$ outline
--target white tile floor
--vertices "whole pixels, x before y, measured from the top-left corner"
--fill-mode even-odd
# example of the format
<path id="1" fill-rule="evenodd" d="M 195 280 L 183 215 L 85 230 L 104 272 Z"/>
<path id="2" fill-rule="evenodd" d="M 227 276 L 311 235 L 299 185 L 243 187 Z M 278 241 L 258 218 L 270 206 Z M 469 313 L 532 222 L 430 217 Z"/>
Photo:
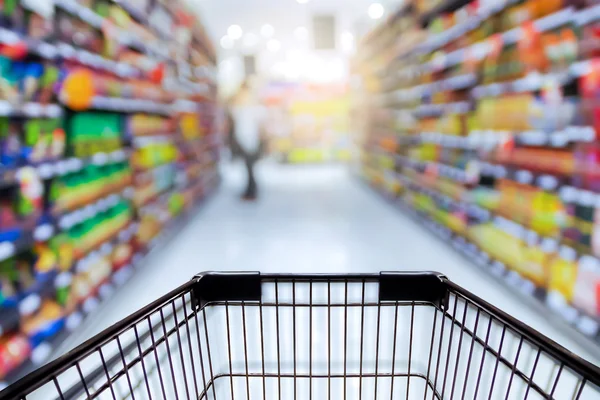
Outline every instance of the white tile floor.
<path id="1" fill-rule="evenodd" d="M 110 299 L 70 342 L 69 347 L 94 334 L 192 277 L 197 272 L 208 270 L 256 270 L 274 272 L 374 272 L 382 270 L 436 270 L 537 329 L 578 354 L 597 362 L 589 352 L 561 330 L 548 323 L 548 316 L 535 311 L 487 274 L 470 265 L 459 255 L 352 177 L 346 168 L 337 166 L 312 166 L 302 167 L 282 166 L 265 162 L 259 168 L 260 199 L 255 203 L 241 203 L 237 196 L 244 184 L 241 166 L 225 168 L 223 186 L 217 194 L 190 222 L 168 246 L 154 254 L 146 265 L 139 269 L 135 277 Z"/>

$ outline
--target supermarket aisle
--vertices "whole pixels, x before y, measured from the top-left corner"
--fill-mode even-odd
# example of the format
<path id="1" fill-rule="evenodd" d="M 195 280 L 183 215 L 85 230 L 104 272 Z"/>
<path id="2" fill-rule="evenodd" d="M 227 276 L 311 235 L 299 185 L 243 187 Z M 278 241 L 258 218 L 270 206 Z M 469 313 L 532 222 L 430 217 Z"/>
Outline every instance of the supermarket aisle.
<path id="1" fill-rule="evenodd" d="M 351 176 L 345 168 L 333 166 L 303 168 L 265 164 L 258 170 L 263 189 L 258 203 L 241 203 L 236 195 L 242 186 L 241 169 L 229 168 L 225 171 L 223 184 L 219 192 L 165 248 L 151 255 L 151 259 L 123 289 L 107 302 L 71 345 L 111 324 L 188 279 L 196 273 L 205 270 L 256 270 L 278 272 L 373 272 L 383 270 L 437 270 L 518 318 L 523 320 L 579 354 L 589 357 L 582 348 L 548 323 L 544 316 L 527 307 L 506 288 L 494 282 L 490 276 L 471 265 L 451 249 L 389 205 Z"/>

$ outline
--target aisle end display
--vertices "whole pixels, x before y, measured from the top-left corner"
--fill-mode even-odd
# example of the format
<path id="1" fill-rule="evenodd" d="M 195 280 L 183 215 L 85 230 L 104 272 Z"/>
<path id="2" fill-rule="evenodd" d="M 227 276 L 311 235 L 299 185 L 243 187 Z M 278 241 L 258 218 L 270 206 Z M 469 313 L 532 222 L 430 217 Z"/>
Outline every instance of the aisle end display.
<path id="1" fill-rule="evenodd" d="M 143 258 L 177 223 L 211 193 L 218 181 L 219 109 L 216 102 L 215 51 L 201 24 L 181 2 L 160 0 L 115 1 L 111 0 L 61 0 L 36 2 L 9 0 L 0 5 L 0 385 L 10 383 L 47 361 L 58 344 L 141 266 Z"/>
<path id="2" fill-rule="evenodd" d="M 347 84 L 272 83 L 263 88 L 263 94 L 267 108 L 267 117 L 266 132 L 269 138 L 269 149 L 281 162 L 293 163 L 347 162 L 351 157 L 351 141 L 349 119 L 349 92 Z"/>

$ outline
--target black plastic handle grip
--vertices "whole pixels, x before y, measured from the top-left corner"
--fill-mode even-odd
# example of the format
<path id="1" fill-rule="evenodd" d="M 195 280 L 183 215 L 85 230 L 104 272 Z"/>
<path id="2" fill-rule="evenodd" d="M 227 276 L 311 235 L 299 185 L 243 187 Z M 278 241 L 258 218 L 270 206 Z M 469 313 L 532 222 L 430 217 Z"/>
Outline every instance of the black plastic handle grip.
<path id="1" fill-rule="evenodd" d="M 447 278 L 442 274 L 435 272 L 381 272 L 379 280 L 380 284 L 379 291 L 379 301 L 419 301 L 430 302 L 443 309 L 447 307 L 449 296 Z"/>
<path id="2" fill-rule="evenodd" d="M 195 306 L 202 307 L 209 302 L 216 301 L 260 301 L 262 295 L 261 282 L 265 280 L 296 281 L 346 281 L 350 280 L 361 281 L 367 280 L 380 282 L 379 295 L 379 301 L 418 301 L 432 303 L 441 308 L 445 308 L 448 300 L 447 278 L 441 274 L 434 272 L 382 272 L 378 274 L 310 274 L 262 274 L 258 272 L 206 272 L 195 276 L 196 283 L 193 290 Z"/>
<path id="3" fill-rule="evenodd" d="M 196 283 L 193 289 L 193 298 L 194 306 L 202 307 L 207 303 L 213 301 L 260 301 L 262 296 L 261 283 L 262 278 L 260 272 L 205 272 L 195 276 Z"/>

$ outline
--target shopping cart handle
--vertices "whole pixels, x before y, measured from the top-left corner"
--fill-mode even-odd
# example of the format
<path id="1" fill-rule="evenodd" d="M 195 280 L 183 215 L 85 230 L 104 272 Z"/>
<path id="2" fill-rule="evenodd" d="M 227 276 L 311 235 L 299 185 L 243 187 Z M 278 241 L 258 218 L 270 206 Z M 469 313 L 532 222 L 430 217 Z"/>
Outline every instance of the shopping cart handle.
<path id="1" fill-rule="evenodd" d="M 349 274 L 262 274 L 258 272 L 205 272 L 194 276 L 193 301 L 194 307 L 201 308 L 210 302 L 227 301 L 260 301 L 262 294 L 261 283 L 266 280 L 291 281 L 363 281 L 367 280 L 379 281 L 379 301 L 395 301 L 424 302 L 431 303 L 442 309 L 446 308 L 448 301 L 448 293 L 447 278 L 442 274 L 435 272 L 410 272 L 382 272 L 378 274 L 361 274 L 357 275 Z"/>
<path id="2" fill-rule="evenodd" d="M 196 282 L 193 288 L 192 302 L 194 307 L 201 308 L 208 302 L 221 301 L 260 301 L 262 296 L 261 283 L 261 276 L 260 272 L 204 272 L 193 277 Z"/>
<path id="3" fill-rule="evenodd" d="M 442 274 L 435 272 L 381 272 L 379 279 L 380 283 L 379 292 L 379 297 L 380 301 L 420 301 L 433 303 L 438 307 L 442 309 L 446 309 L 448 304 L 449 294 L 447 283 L 447 278 Z"/>

